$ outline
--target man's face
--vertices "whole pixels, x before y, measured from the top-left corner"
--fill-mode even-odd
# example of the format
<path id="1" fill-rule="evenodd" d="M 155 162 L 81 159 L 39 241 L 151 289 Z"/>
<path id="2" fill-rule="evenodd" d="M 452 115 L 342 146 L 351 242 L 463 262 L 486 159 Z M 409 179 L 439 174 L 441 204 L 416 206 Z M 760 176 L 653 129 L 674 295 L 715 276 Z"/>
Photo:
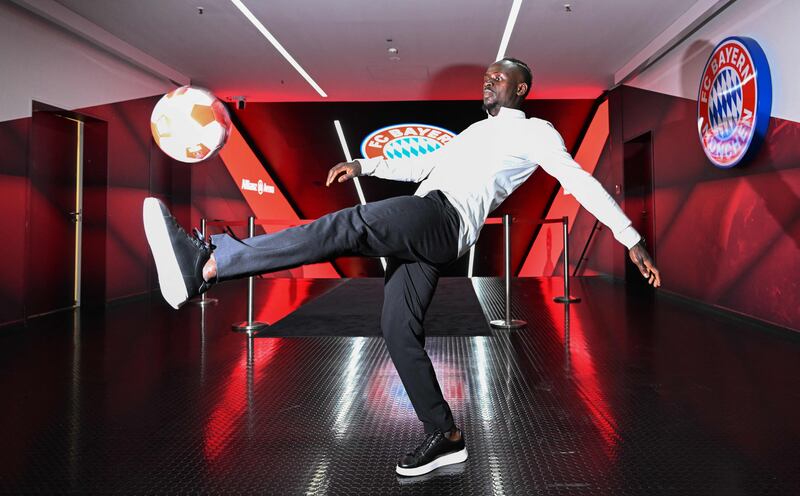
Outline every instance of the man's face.
<path id="1" fill-rule="evenodd" d="M 501 61 L 493 64 L 488 68 L 484 76 L 483 89 L 483 107 L 485 111 L 494 116 L 499 112 L 500 107 L 519 108 L 527 91 L 527 86 L 524 82 L 522 75 L 513 63 L 505 61 Z"/>

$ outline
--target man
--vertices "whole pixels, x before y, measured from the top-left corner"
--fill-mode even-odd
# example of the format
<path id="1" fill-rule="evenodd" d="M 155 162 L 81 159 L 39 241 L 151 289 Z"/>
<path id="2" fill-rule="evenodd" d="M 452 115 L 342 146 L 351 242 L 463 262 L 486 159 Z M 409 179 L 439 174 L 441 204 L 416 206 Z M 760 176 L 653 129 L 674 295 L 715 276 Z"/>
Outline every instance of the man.
<path id="1" fill-rule="evenodd" d="M 379 158 L 340 163 L 330 169 L 326 185 L 364 175 L 421 183 L 415 195 L 392 198 L 333 212 L 309 224 L 275 233 L 239 240 L 225 234 L 212 236 L 210 245 L 184 233 L 162 203 L 151 197 L 144 201 L 144 228 L 156 262 L 162 294 L 175 309 L 216 282 L 352 255 L 388 258 L 381 325 L 389 353 L 427 435 L 420 447 L 400 459 L 395 470 L 405 476 L 422 475 L 438 467 L 465 461 L 467 456 L 463 433 L 457 428 L 424 348 L 423 320 L 434 293 L 441 269 L 467 251 L 475 242 L 488 214 L 541 166 L 613 232 L 614 236 L 629 249 L 629 256 L 652 286 L 660 286 L 660 275 L 628 219 L 600 184 L 573 161 L 557 131 L 546 121 L 526 118 L 520 108 L 530 89 L 532 77 L 527 64 L 509 57 L 492 64 L 484 75 L 483 106 L 489 117 L 476 123 L 434 153 L 411 159 L 386 160 Z"/>

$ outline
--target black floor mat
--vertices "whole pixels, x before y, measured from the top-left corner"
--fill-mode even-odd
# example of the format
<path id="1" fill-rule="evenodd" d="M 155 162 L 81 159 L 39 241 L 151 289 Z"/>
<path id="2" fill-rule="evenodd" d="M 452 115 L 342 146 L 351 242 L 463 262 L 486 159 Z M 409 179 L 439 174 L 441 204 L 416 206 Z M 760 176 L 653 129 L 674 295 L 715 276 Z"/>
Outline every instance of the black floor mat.
<path id="1" fill-rule="evenodd" d="M 380 336 L 380 314 L 383 302 L 383 278 L 360 278 L 349 280 L 338 287 L 313 300 L 259 334 L 260 337 L 275 336 L 285 337 L 294 336 Z M 491 336 L 487 320 L 475 293 L 471 280 L 467 278 L 441 278 L 425 320 L 426 336 Z"/>

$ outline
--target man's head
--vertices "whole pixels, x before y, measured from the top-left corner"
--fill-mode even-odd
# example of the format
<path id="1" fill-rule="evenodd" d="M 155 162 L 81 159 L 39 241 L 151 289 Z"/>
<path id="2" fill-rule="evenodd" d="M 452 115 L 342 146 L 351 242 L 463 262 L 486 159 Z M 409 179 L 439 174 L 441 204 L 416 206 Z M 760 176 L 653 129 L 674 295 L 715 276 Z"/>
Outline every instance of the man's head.
<path id="1" fill-rule="evenodd" d="M 497 115 L 501 107 L 520 108 L 531 87 L 532 75 L 529 67 L 524 62 L 511 58 L 504 58 L 489 66 L 484 76 L 483 91 L 483 109 L 491 115 Z"/>

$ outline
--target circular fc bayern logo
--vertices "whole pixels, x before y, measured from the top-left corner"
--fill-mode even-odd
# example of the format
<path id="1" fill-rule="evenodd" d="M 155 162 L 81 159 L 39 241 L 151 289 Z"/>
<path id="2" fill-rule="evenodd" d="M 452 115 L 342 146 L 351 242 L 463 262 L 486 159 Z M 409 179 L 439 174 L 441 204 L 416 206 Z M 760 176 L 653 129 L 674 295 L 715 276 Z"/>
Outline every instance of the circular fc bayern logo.
<path id="1" fill-rule="evenodd" d="M 714 165 L 721 168 L 732 168 L 746 158 L 753 155 L 766 134 L 771 112 L 771 80 L 769 68 L 763 51 L 755 40 L 745 37 L 729 37 L 718 44 L 709 58 L 703 72 L 698 93 L 697 121 L 699 135 L 704 152 Z"/>
<path id="2" fill-rule="evenodd" d="M 361 148 L 362 156 L 366 158 L 384 157 L 388 159 L 407 158 L 417 157 L 435 151 L 455 137 L 453 132 L 440 127 L 424 124 L 399 124 L 385 127 L 373 132 L 362 141 Z"/>

